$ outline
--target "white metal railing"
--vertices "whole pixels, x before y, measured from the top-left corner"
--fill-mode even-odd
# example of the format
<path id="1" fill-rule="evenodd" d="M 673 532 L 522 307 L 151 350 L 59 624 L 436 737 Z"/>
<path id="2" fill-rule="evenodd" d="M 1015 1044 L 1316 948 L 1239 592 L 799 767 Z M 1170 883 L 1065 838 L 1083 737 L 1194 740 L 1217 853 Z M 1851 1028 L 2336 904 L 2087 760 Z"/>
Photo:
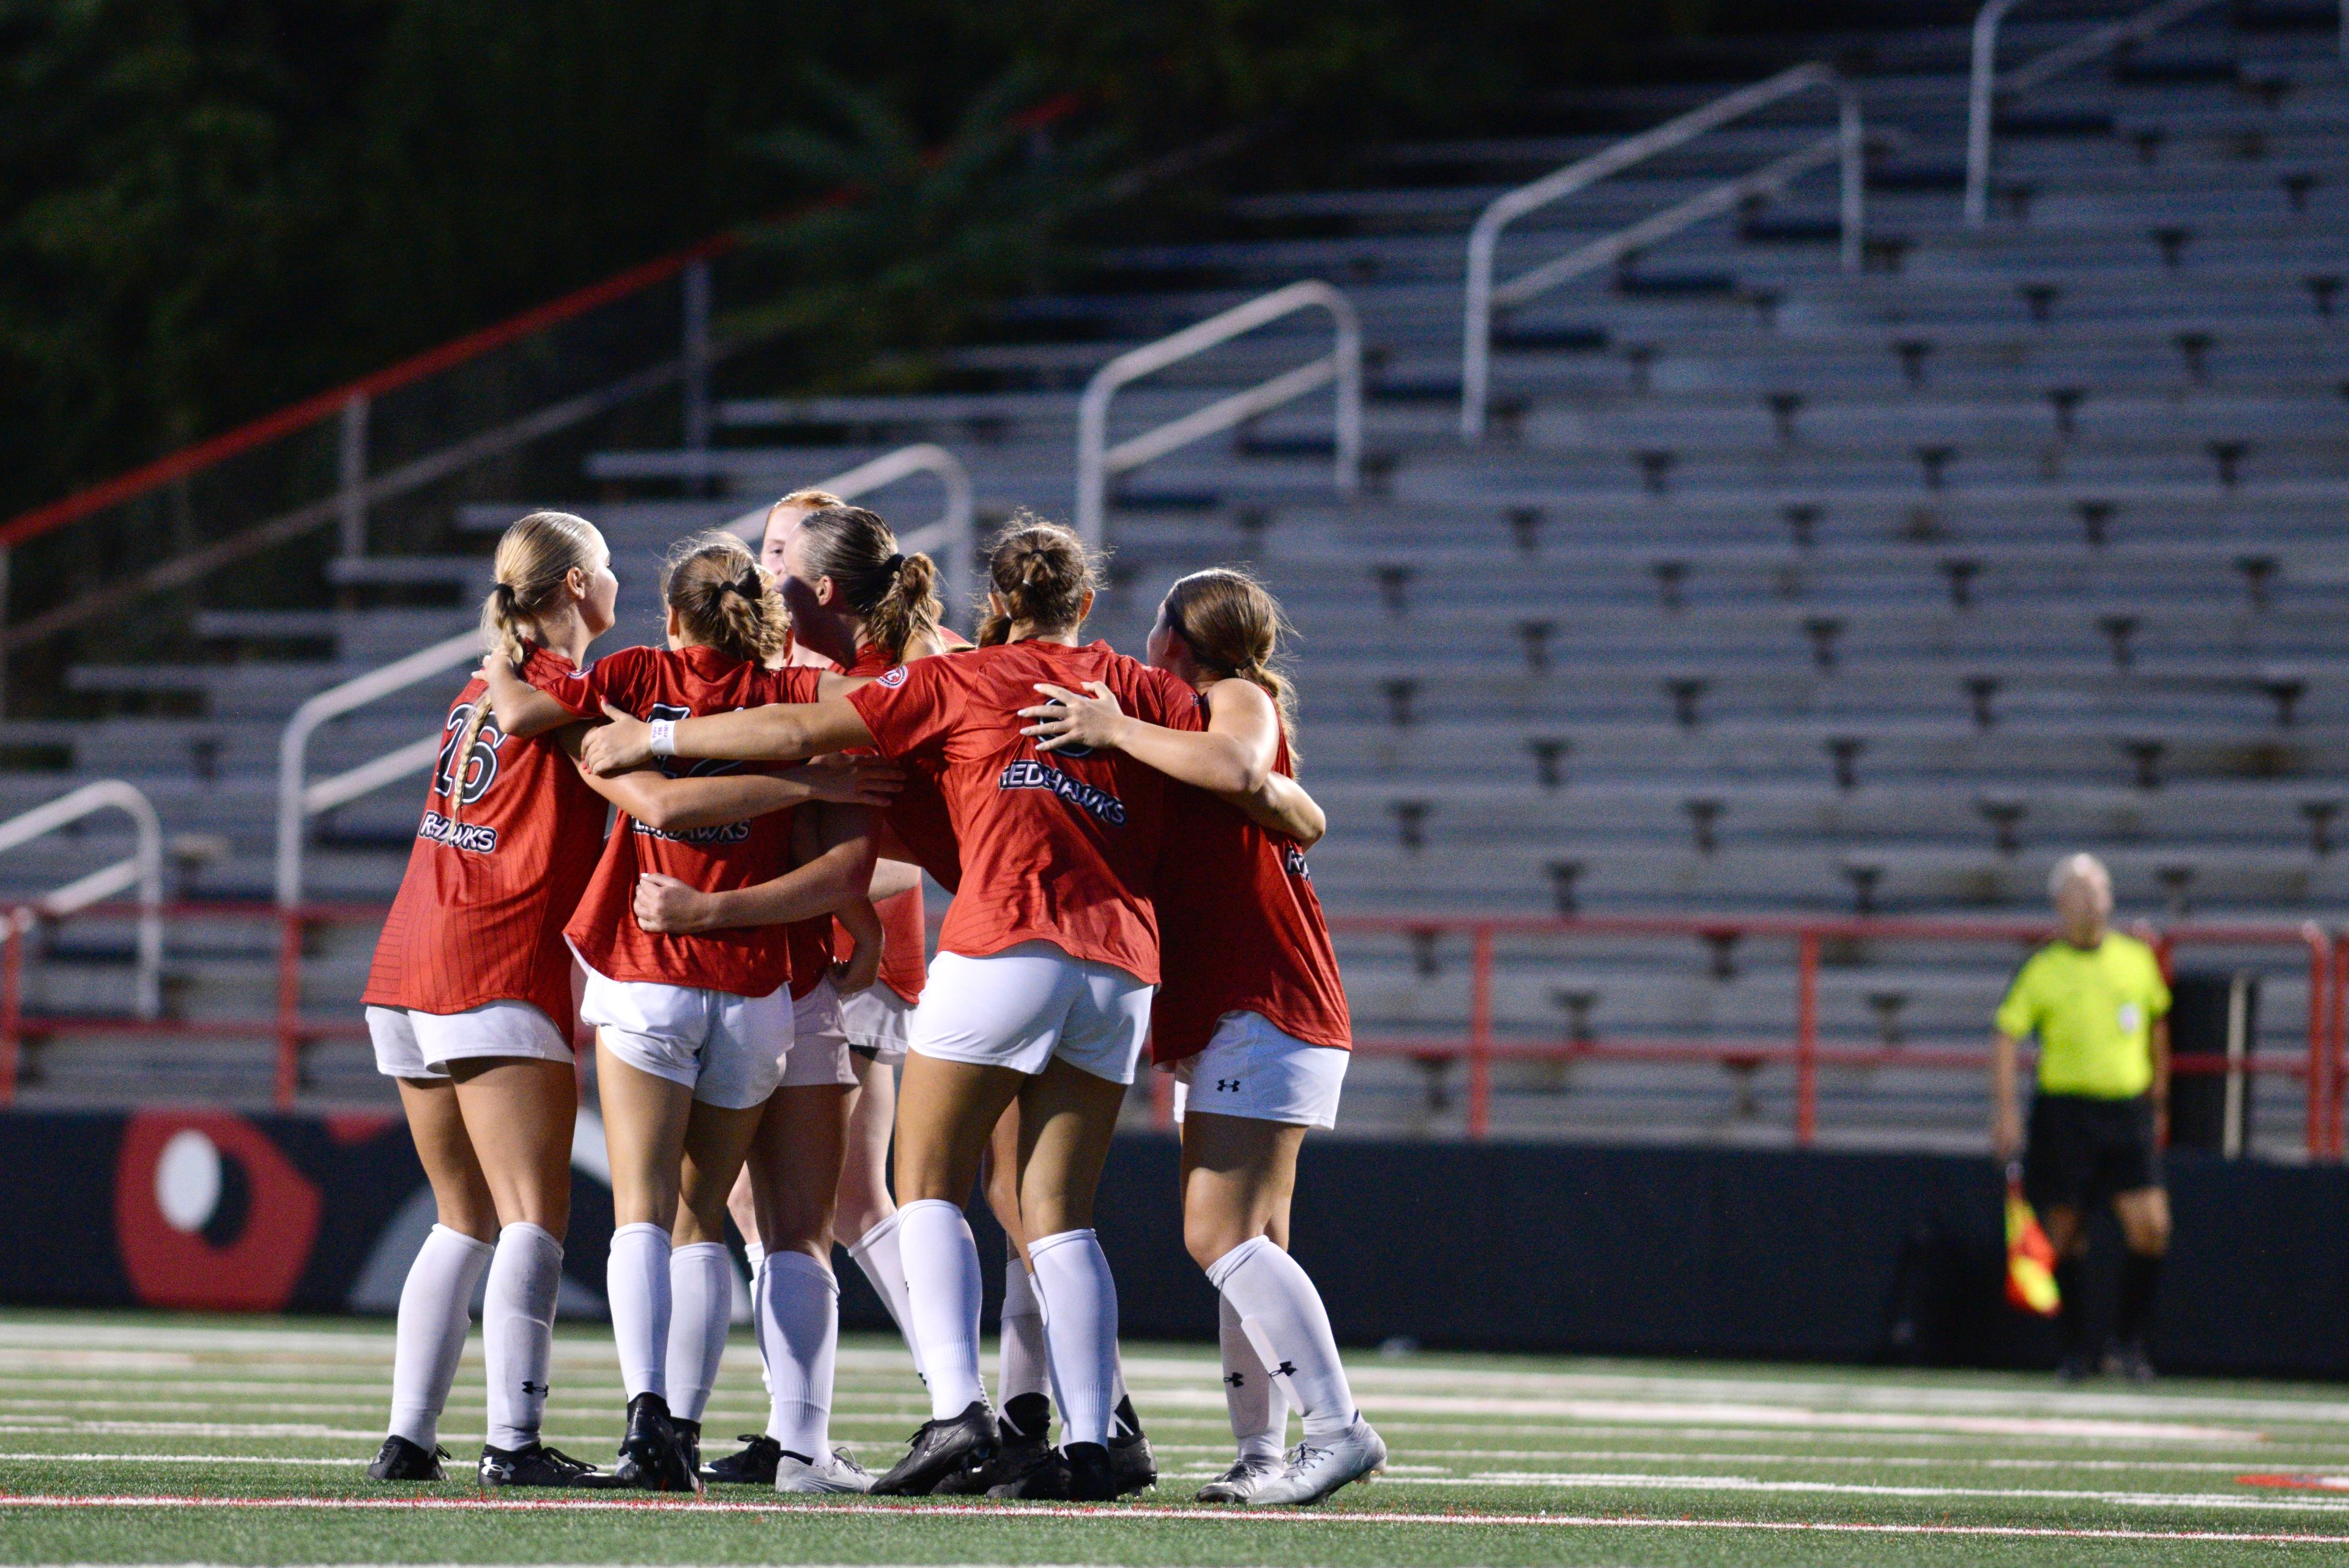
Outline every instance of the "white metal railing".
<path id="1" fill-rule="evenodd" d="M 392 663 L 314 695 L 296 709 L 281 737 L 276 834 L 275 893 L 281 909 L 301 904 L 306 819 L 433 766 L 445 739 L 442 730 L 346 772 L 311 783 L 306 780 L 306 751 L 311 735 L 323 722 L 453 668 L 477 663 L 483 655 L 479 633 L 471 631 L 432 645 Z"/>
<path id="2" fill-rule="evenodd" d="M 945 510 L 938 519 L 922 528 L 896 535 L 901 549 L 942 555 L 945 561 L 945 596 L 950 614 L 962 606 L 969 590 L 973 566 L 975 506 L 973 487 L 967 467 L 946 448 L 929 442 L 903 447 L 808 487 L 830 492 L 848 500 L 870 493 L 905 478 L 926 472 L 937 476 L 945 490 Z M 759 547 L 769 506 L 763 505 L 732 520 L 726 527 Z"/>
<path id="3" fill-rule="evenodd" d="M 2000 94 L 2020 92 L 2218 4 L 2220 0 L 2167 0 L 2132 17 L 2095 29 L 2017 67 L 2001 80 L 1995 71 L 1996 39 L 2002 21 L 2023 0 L 1989 0 L 1977 16 L 1972 28 L 1964 213 L 1966 225 L 1979 228 L 1986 223 L 1995 106 Z M 2349 0 L 2343 0 L 2344 47 L 2349 52 Z"/>
<path id="4" fill-rule="evenodd" d="M 1361 336 L 1358 316 L 1344 294 L 1328 283 L 1309 279 L 1271 292 L 1152 343 L 1115 357 L 1093 375 L 1080 402 L 1077 454 L 1076 529 L 1089 548 L 1100 548 L 1105 538 L 1110 479 L 1223 430 L 1232 428 L 1335 382 L 1335 484 L 1340 493 L 1350 498 L 1359 490 L 1361 447 Z M 1121 387 L 1278 320 L 1308 309 L 1325 309 L 1333 320 L 1335 337 L 1330 353 L 1112 447 L 1107 444 L 1110 400 Z"/>
<path id="5" fill-rule="evenodd" d="M 1482 440 L 1490 394 L 1492 317 L 1585 274 L 1621 261 L 1646 245 L 1760 195 L 1775 192 L 1797 177 L 1835 161 L 1841 165 L 1839 215 L 1840 260 L 1847 272 L 1860 267 L 1864 199 L 1863 130 L 1857 94 L 1850 82 L 1826 64 L 1813 62 L 1783 71 L 1504 194 L 1486 208 L 1471 229 L 1467 249 L 1461 434 L 1470 443 Z M 1837 130 L 1745 176 L 1723 182 L 1626 229 L 1593 241 L 1502 284 L 1494 281 L 1498 244 L 1508 224 L 1627 169 L 1776 102 L 1813 90 L 1830 90 L 1839 99 Z"/>
<path id="6" fill-rule="evenodd" d="M 134 887 L 141 911 L 138 923 L 136 1008 L 140 1019 L 152 1019 L 160 1013 L 162 954 L 162 838 L 159 815 L 144 793 L 123 780 L 103 780 L 88 784 L 0 824 L 0 852 L 11 850 L 98 812 L 119 809 L 131 819 L 136 838 L 133 855 L 56 889 L 5 917 L 21 930 L 37 915 L 63 916 L 106 900 Z"/>

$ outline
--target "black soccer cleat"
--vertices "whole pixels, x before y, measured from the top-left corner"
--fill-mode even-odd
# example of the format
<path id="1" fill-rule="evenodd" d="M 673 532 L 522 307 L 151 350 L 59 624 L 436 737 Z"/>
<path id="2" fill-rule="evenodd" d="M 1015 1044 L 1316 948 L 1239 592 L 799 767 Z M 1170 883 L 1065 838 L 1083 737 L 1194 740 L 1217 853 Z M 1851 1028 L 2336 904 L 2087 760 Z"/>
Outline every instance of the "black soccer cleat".
<path id="1" fill-rule="evenodd" d="M 956 1417 L 926 1422 L 915 1432 L 907 1455 L 872 1486 L 873 1496 L 929 1496 L 948 1476 L 982 1466 L 994 1457 L 999 1444 L 995 1423 L 983 1400 L 975 1400 Z"/>
<path id="2" fill-rule="evenodd" d="M 430 1482 L 446 1479 L 440 1461 L 450 1456 L 437 1445 L 428 1449 L 398 1435 L 387 1436 L 376 1459 L 368 1466 L 367 1476 L 374 1480 Z"/>
<path id="3" fill-rule="evenodd" d="M 737 1453 L 714 1460 L 701 1469 L 702 1478 L 709 1482 L 773 1487 L 781 1449 L 779 1441 L 762 1433 L 739 1435 L 738 1439 L 747 1446 Z"/>
<path id="4" fill-rule="evenodd" d="M 1104 1446 L 1089 1443 L 1068 1444 L 1062 1451 L 1068 1475 L 1066 1500 L 1075 1501 L 1112 1501 L 1123 1495 L 1112 1457 Z"/>
<path id="5" fill-rule="evenodd" d="M 1122 1399 L 1115 1410 L 1107 1447 L 1118 1484 L 1118 1497 L 1134 1494 L 1156 1486 L 1158 1478 L 1154 1451 L 1141 1426 L 1129 1396 Z"/>
<path id="6" fill-rule="evenodd" d="M 1069 1469 L 1061 1453 L 1043 1443 L 1025 1443 L 999 1450 L 995 1459 L 977 1472 L 969 1489 L 997 1500 L 1061 1501 L 1069 1497 Z"/>
<path id="7" fill-rule="evenodd" d="M 701 1491 L 701 1480 L 688 1460 L 687 1449 L 670 1418 L 664 1397 L 647 1392 L 632 1398 L 627 1407 L 626 1434 L 620 1445 L 614 1472 L 615 1485 L 657 1491 Z"/>
<path id="8" fill-rule="evenodd" d="M 1042 1465 L 1054 1461 L 1049 1441 L 1050 1406 L 1047 1397 L 1038 1392 L 1016 1396 L 1006 1401 L 998 1417 L 998 1449 L 994 1457 L 983 1465 L 950 1475 L 933 1489 L 931 1495 L 989 1495 L 998 1488 L 1022 1482 Z M 1006 1495 L 1029 1495 L 1021 1491 Z"/>
<path id="9" fill-rule="evenodd" d="M 672 1417 L 671 1423 L 686 1458 L 688 1471 L 699 1479 L 703 1468 L 700 1461 L 700 1445 L 701 1425 L 698 1420 L 688 1421 Z"/>
<path id="10" fill-rule="evenodd" d="M 534 1443 L 522 1449 L 510 1450 L 485 1445 L 477 1468 L 477 1483 L 484 1490 L 508 1487 L 589 1488 L 611 1486 L 614 1479 L 594 1467 L 543 1444 Z"/>

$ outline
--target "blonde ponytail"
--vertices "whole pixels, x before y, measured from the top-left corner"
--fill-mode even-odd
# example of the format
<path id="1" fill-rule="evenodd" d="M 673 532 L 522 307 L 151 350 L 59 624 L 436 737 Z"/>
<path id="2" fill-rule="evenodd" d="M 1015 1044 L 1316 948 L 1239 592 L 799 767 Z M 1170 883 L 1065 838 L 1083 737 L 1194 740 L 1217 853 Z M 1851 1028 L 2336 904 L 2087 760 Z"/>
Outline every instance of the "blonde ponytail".
<path id="1" fill-rule="evenodd" d="M 592 574 L 605 550 L 601 536 L 590 523 L 574 515 L 557 512 L 536 512 L 519 520 L 504 531 L 493 557 L 494 584 L 484 602 L 480 621 L 481 643 L 488 658 L 503 661 L 519 675 L 527 659 L 524 631 L 535 631 L 542 618 L 560 606 L 562 591 L 573 569 Z M 491 715 L 492 702 L 486 691 L 474 702 L 451 758 L 449 817 L 453 822 L 460 819 L 466 779 L 481 729 Z"/>
<path id="2" fill-rule="evenodd" d="M 833 502 L 809 513 L 799 522 L 797 536 L 811 577 L 832 579 L 848 610 L 857 616 L 866 640 L 882 648 L 893 661 L 902 661 L 908 644 L 935 636 L 943 612 L 936 566 L 926 554 L 902 555 L 894 534 L 877 514 L 867 509 Z"/>

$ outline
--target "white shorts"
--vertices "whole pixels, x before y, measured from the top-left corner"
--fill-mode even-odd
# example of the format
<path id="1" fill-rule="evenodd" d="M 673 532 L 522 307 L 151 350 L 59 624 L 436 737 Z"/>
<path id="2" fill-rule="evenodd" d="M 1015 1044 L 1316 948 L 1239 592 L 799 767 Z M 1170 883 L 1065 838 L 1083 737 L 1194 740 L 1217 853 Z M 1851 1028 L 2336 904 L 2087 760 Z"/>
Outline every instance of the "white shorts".
<path id="1" fill-rule="evenodd" d="M 1148 1027 L 1153 986 L 1112 965 L 1076 960 L 1050 941 L 1033 940 L 981 958 L 942 952 L 932 965 L 922 1002 L 913 1014 L 910 1051 L 928 1057 L 1009 1068 L 1034 1076 L 1056 1057 L 1096 1077 L 1131 1085 Z"/>
<path id="2" fill-rule="evenodd" d="M 523 1058 L 572 1061 L 574 1054 L 558 1026 L 535 1005 L 513 1000 L 496 1000 L 452 1015 L 370 1005 L 365 1012 L 379 1073 L 417 1081 L 446 1079 L 445 1063 L 455 1058 Z"/>
<path id="3" fill-rule="evenodd" d="M 581 1020 L 597 1026 L 600 1041 L 625 1061 L 642 1071 L 691 1088 L 695 1100 L 722 1108 L 746 1108 L 764 1104 L 780 1082 L 793 1041 L 792 1007 L 787 986 L 759 998 L 712 990 L 613 980 L 590 970 L 581 1002 Z"/>
<path id="4" fill-rule="evenodd" d="M 780 1087 L 833 1085 L 854 1086 L 858 1083 L 850 1054 L 850 1042 L 842 1026 L 843 1002 L 837 994 L 831 978 L 826 977 L 793 1003 L 793 1040 L 780 1079 Z"/>
<path id="5" fill-rule="evenodd" d="M 1175 1064 L 1174 1117 L 1180 1123 L 1192 1098 L 1201 1109 L 1221 1115 L 1319 1128 L 1332 1128 L 1350 1053 L 1341 1048 L 1311 1044 L 1289 1036 L 1258 1013 L 1244 1011 L 1224 1013 L 1208 1044 L 1198 1054 Z"/>
<path id="6" fill-rule="evenodd" d="M 841 1000 L 842 1023 L 851 1047 L 887 1064 L 903 1061 L 907 1050 L 916 1004 L 908 1002 L 885 983 L 877 982 L 866 990 Z"/>

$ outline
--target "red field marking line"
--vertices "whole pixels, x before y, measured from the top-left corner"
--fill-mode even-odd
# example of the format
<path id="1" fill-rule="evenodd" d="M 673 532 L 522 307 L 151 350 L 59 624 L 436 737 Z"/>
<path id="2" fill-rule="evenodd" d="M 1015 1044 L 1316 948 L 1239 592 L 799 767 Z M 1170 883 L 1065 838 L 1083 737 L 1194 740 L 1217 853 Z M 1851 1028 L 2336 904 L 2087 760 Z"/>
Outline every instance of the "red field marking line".
<path id="1" fill-rule="evenodd" d="M 816 1511 L 837 1515 L 1011 1520 L 1033 1518 L 1212 1521 L 1227 1523 L 1433 1525 L 1527 1528 L 1730 1531 L 1800 1533 L 2216 1542 L 2349 1546 L 2349 1534 L 2111 1528 L 2085 1528 L 1814 1521 L 1773 1521 L 1523 1513 L 1296 1511 L 1281 1512 L 1123 1506 L 983 1506 L 972 1504 L 801 1504 L 709 1501 L 663 1498 L 571 1500 L 300 1498 L 236 1498 L 160 1495 L 73 1496 L 0 1494 L 0 1508 L 196 1508 L 440 1512 L 496 1511 L 692 1511 L 754 1515 Z"/>
<path id="2" fill-rule="evenodd" d="M 2244 1485 L 2292 1490 L 2340 1492 L 2349 1490 L 2349 1476 L 2302 1474 L 2243 1474 L 2236 1477 L 2237 1483 Z"/>

